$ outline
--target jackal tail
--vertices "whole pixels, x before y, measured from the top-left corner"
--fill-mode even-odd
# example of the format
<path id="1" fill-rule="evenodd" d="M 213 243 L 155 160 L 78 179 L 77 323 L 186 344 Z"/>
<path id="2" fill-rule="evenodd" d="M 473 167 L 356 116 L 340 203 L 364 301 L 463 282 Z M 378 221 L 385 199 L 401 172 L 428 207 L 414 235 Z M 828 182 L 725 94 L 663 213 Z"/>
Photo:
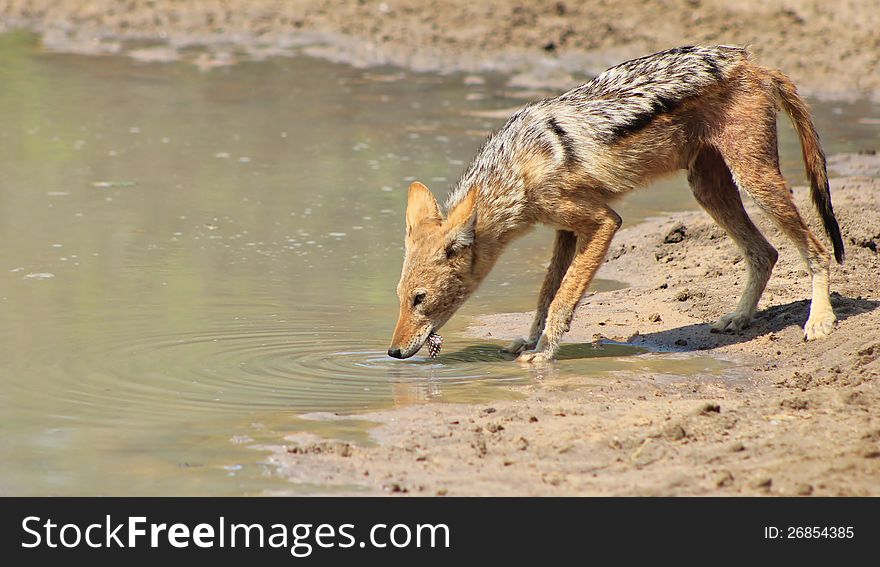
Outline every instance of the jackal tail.
<path id="1" fill-rule="evenodd" d="M 812 200 L 823 222 L 825 230 L 833 245 L 835 259 L 838 263 L 843 264 L 845 252 L 840 230 L 832 205 L 826 168 L 826 160 L 807 104 L 798 93 L 795 85 L 787 76 L 777 70 L 767 70 L 775 88 L 778 103 L 790 118 L 799 137 L 806 171 L 810 181 Z"/>

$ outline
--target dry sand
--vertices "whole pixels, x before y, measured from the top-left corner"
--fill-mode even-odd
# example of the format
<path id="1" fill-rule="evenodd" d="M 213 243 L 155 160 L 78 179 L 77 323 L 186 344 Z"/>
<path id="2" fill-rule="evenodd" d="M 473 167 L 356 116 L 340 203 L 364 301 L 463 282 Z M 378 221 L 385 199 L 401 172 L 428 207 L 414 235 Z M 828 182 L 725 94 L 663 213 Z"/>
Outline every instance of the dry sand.
<path id="1" fill-rule="evenodd" d="M 421 70 L 501 71 L 513 74 L 512 83 L 525 86 L 560 89 L 578 82 L 572 75 L 589 75 L 631 57 L 674 46 L 695 43 L 748 43 L 763 62 L 787 71 L 808 95 L 841 98 L 880 97 L 880 14 L 876 0 L 842 0 L 830 3 L 811 0 L 655 0 L 536 0 L 531 2 L 504 0 L 248 0 L 158 0 L 147 2 L 112 0 L 0 0 L 0 29 L 23 28 L 39 31 L 48 49 L 89 53 L 125 53 L 145 61 L 189 60 L 206 69 L 250 58 L 305 52 L 357 65 L 394 64 Z M 207 46 L 206 52 L 186 51 L 193 46 Z"/>
<path id="2" fill-rule="evenodd" d="M 619 377 L 596 388 L 554 377 L 551 366 L 532 386 L 513 388 L 526 398 L 483 405 L 420 405 L 358 417 L 380 424 L 372 433 L 377 445 L 366 447 L 294 434 L 288 446 L 276 448 L 271 460 L 293 481 L 326 484 L 343 493 L 392 493 L 424 495 L 880 495 L 880 202 L 880 156 L 864 154 L 832 157 L 831 168 L 843 176 L 832 179 L 833 200 L 847 245 L 847 263 L 832 270 L 833 305 L 840 320 L 838 329 L 825 340 L 804 343 L 801 328 L 808 314 L 809 281 L 800 259 L 783 236 L 752 208 L 751 215 L 781 254 L 753 325 L 740 333 L 712 334 L 707 324 L 733 308 L 745 281 L 743 260 L 727 236 L 700 210 L 647 221 L 619 233 L 600 276 L 630 282 L 631 288 L 589 295 L 579 309 L 567 341 L 589 342 L 598 335 L 655 349 L 710 354 L 735 362 L 735 378 L 663 380 L 654 375 Z M 469 330 L 473 337 L 509 338 L 527 331 L 531 313 L 490 315 Z M 802 212 L 814 219 L 805 188 L 794 189 Z"/>

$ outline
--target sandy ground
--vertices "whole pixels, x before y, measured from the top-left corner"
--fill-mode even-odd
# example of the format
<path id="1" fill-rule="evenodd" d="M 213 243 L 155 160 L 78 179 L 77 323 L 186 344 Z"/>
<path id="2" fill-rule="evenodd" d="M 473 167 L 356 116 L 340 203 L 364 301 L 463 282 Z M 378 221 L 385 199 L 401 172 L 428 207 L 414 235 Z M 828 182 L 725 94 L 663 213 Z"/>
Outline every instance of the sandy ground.
<path id="1" fill-rule="evenodd" d="M 394 64 L 421 70 L 503 71 L 511 74 L 514 85 L 560 89 L 578 82 L 572 75 L 594 74 L 627 58 L 678 45 L 697 43 L 749 43 L 763 62 L 787 71 L 808 95 L 839 98 L 880 97 L 880 14 L 876 0 L 815 1 L 719 0 L 537 0 L 528 2 L 505 0 L 270 0 L 156 0 L 149 2 L 109 0 L 0 0 L 0 29 L 24 28 L 39 31 L 48 49 L 86 53 L 125 53 L 145 61 L 189 60 L 205 69 L 233 63 L 240 58 L 256 58 L 304 52 L 357 65 Z M 194 46 L 204 46 L 207 50 L 190 50 Z"/>
<path id="2" fill-rule="evenodd" d="M 525 399 L 481 405 L 420 405 L 359 417 L 380 424 L 372 431 L 374 447 L 298 435 L 290 436 L 288 446 L 276 448 L 271 460 L 294 482 L 323 483 L 345 493 L 392 493 L 428 495 L 880 495 L 880 210 L 880 156 L 866 154 L 834 156 L 829 163 L 840 176 L 832 181 L 833 200 L 847 245 L 847 261 L 832 271 L 833 305 L 840 321 L 838 329 L 826 340 L 804 343 L 801 329 L 808 312 L 809 282 L 799 257 L 785 238 L 752 208 L 750 213 L 781 254 L 753 325 L 740 333 L 711 334 L 708 324 L 733 308 L 745 281 L 742 257 L 724 233 L 702 211 L 675 214 L 621 231 L 599 276 L 630 282 L 632 288 L 589 295 L 580 307 L 567 340 L 586 343 L 600 336 L 661 350 L 704 353 L 728 359 L 736 365 L 733 373 L 713 380 L 699 377 L 665 380 L 649 375 L 620 377 L 595 388 L 555 377 L 551 366 L 532 386 L 515 388 Z M 500 339 L 527 332 L 531 313 L 489 315 L 469 330 L 473 337 Z M 805 188 L 794 189 L 802 212 L 814 219 Z"/>

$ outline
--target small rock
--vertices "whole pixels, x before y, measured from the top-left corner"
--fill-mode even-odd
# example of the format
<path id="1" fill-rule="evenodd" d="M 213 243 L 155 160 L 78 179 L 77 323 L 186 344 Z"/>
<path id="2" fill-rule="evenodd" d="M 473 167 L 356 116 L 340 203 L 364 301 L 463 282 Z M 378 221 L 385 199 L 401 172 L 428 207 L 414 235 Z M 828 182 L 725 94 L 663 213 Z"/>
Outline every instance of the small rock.
<path id="1" fill-rule="evenodd" d="M 660 314 L 655 312 L 650 315 L 649 314 L 648 320 L 651 322 L 655 322 L 653 323 L 659 322 L 662 320 Z"/>
<path id="2" fill-rule="evenodd" d="M 667 234 L 664 238 L 664 243 L 670 244 L 671 243 L 678 243 L 682 241 L 686 236 L 686 226 L 681 223 L 677 223 Z"/>
<path id="3" fill-rule="evenodd" d="M 691 296 L 689 289 L 685 289 L 680 291 L 676 294 L 675 299 L 681 302 L 687 301 Z"/>
<path id="4" fill-rule="evenodd" d="M 734 480 L 733 475 L 728 471 L 724 471 L 716 480 L 716 486 L 720 488 L 720 487 L 724 487 L 732 485 Z"/>
<path id="5" fill-rule="evenodd" d="M 720 413 L 720 405 L 713 402 L 709 402 L 704 404 L 700 407 L 698 411 L 698 415 L 705 415 L 713 413 Z"/>
<path id="6" fill-rule="evenodd" d="M 607 260 L 615 260 L 626 254 L 627 251 L 626 246 L 622 245 L 617 248 L 610 251 L 607 257 Z"/>
<path id="7" fill-rule="evenodd" d="M 805 391 L 811 388 L 815 384 L 815 380 L 812 374 L 795 371 L 790 378 L 784 380 L 780 383 L 785 386 L 800 389 L 801 391 Z"/>
<path id="8" fill-rule="evenodd" d="M 663 435 L 667 440 L 677 441 L 685 438 L 687 434 L 683 427 L 678 423 L 673 422 L 667 425 L 663 430 Z"/>
<path id="9" fill-rule="evenodd" d="M 780 402 L 780 406 L 784 408 L 798 411 L 808 409 L 809 405 L 809 401 L 806 399 L 798 397 L 792 397 L 794 398 L 785 399 Z"/>

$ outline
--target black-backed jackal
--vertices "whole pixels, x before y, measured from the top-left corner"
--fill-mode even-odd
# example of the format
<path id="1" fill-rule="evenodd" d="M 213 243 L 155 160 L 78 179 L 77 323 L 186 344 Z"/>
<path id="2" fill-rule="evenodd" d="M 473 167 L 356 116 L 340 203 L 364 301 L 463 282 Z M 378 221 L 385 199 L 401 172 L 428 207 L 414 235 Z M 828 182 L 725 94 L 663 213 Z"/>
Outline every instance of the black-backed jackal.
<path id="1" fill-rule="evenodd" d="M 405 259 L 398 289 L 400 315 L 388 353 L 397 358 L 412 357 L 478 287 L 508 243 L 539 222 L 557 227 L 552 259 L 543 284 L 529 338 L 517 340 L 506 349 L 525 362 L 551 360 L 582 296 L 603 260 L 622 219 L 608 205 L 622 195 L 659 177 L 685 168 L 695 198 L 741 249 L 748 263 L 748 282 L 735 310 L 714 324 L 716 330 L 738 330 L 749 324 L 778 256 L 776 251 L 761 234 L 745 212 L 738 189 L 747 193 L 793 242 L 804 259 L 812 279 L 812 304 L 804 332 L 808 341 L 831 334 L 836 322 L 829 298 L 829 254 L 802 219 L 778 168 L 776 120 L 779 107 L 790 116 L 800 139 L 813 200 L 831 240 L 837 262 L 843 262 L 843 243 L 831 204 L 824 157 L 807 105 L 784 73 L 756 65 L 742 46 L 680 47 L 628 61 L 555 98 L 532 103 L 513 115 L 499 131 L 490 136 L 447 200 L 445 215 L 429 189 L 417 182 L 410 185 L 406 215 Z"/>

